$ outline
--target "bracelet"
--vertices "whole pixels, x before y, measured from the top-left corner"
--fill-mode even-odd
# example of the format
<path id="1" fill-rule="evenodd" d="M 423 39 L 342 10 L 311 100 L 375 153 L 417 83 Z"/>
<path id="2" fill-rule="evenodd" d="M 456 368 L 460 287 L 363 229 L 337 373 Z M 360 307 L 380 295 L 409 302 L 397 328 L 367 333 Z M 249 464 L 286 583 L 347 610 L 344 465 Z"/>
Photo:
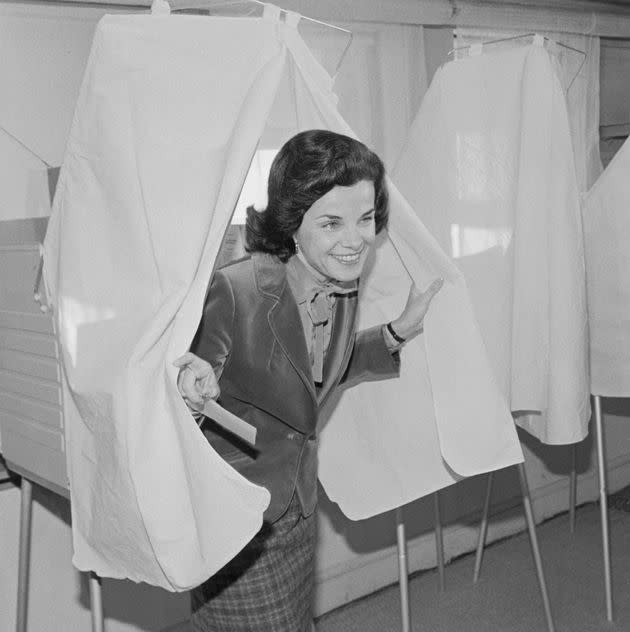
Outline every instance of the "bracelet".
<path id="1" fill-rule="evenodd" d="M 390 333 L 394 340 L 400 344 L 405 343 L 406 339 L 398 335 L 394 330 L 390 321 L 386 326 L 387 329 L 389 333 Z"/>

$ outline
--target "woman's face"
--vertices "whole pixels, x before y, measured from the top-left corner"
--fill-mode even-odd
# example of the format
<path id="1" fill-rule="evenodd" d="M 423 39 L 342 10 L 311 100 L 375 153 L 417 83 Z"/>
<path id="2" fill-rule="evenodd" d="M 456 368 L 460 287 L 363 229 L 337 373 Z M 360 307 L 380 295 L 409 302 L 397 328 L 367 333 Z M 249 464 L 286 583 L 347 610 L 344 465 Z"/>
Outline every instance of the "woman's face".
<path id="1" fill-rule="evenodd" d="M 302 255 L 310 266 L 326 278 L 341 281 L 353 281 L 360 276 L 375 238 L 374 185 L 372 181 L 362 180 L 351 186 L 336 186 L 314 203 L 305 214 L 295 237 Z"/>

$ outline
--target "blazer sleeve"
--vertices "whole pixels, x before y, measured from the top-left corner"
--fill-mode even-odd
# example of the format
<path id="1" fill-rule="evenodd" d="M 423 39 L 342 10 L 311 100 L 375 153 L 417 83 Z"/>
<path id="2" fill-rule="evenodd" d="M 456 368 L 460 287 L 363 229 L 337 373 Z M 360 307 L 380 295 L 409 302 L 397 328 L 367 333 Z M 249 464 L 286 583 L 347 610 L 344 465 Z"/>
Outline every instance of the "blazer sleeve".
<path id="1" fill-rule="evenodd" d="M 400 376 L 400 356 L 399 351 L 391 351 L 387 345 L 383 333 L 383 326 L 379 325 L 359 332 L 355 336 L 355 342 L 348 366 L 340 383 L 345 389 L 362 382 L 380 380 Z"/>
<path id="2" fill-rule="evenodd" d="M 233 338 L 235 306 L 234 294 L 229 279 L 222 271 L 218 269 L 213 278 L 207 296 L 201 321 L 190 350 L 197 355 L 211 364 L 219 381 L 225 366 L 229 360 Z"/>

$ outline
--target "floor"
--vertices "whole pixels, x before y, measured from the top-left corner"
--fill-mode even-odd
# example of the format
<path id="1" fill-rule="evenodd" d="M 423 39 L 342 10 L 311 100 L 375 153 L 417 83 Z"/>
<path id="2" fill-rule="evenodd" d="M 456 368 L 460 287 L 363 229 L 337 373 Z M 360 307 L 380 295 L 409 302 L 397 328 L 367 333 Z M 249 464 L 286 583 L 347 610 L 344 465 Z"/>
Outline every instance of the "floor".
<path id="1" fill-rule="evenodd" d="M 440 594 L 436 571 L 423 572 L 412 577 L 409 585 L 412 631 L 417 632 L 528 632 L 547 630 L 534 568 L 528 536 L 521 534 L 487 547 L 479 583 L 472 585 L 474 557 L 468 554 L 446 566 L 446 590 Z M 614 594 L 614 623 L 606 622 L 599 509 L 597 504 L 587 504 L 577 509 L 575 533 L 570 533 L 567 513 L 538 525 L 538 536 L 545 572 L 556 632 L 605 632 L 630 631 L 630 503 L 629 494 L 616 503 L 611 501 L 610 520 Z M 322 616 L 316 623 L 316 632 L 397 632 L 401 630 L 399 586 L 391 586 L 379 592 Z"/>

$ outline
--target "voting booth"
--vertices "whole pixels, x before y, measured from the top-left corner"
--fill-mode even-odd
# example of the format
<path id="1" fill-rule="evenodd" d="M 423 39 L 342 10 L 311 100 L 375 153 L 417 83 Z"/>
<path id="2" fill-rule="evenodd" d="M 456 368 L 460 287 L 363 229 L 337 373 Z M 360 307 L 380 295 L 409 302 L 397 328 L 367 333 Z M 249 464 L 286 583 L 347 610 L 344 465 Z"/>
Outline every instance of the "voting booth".
<path id="1" fill-rule="evenodd" d="M 21 499 L 17 588 L 16 632 L 26 632 L 29 589 L 33 482 L 65 498 L 70 497 L 64 438 L 64 417 L 59 346 L 53 315 L 47 303 L 42 285 L 42 245 L 47 224 L 46 217 L 0 221 L 0 451 L 9 471 L 21 476 Z M 99 577 L 90 573 L 89 586 L 93 632 L 103 631 L 103 614 Z"/>

